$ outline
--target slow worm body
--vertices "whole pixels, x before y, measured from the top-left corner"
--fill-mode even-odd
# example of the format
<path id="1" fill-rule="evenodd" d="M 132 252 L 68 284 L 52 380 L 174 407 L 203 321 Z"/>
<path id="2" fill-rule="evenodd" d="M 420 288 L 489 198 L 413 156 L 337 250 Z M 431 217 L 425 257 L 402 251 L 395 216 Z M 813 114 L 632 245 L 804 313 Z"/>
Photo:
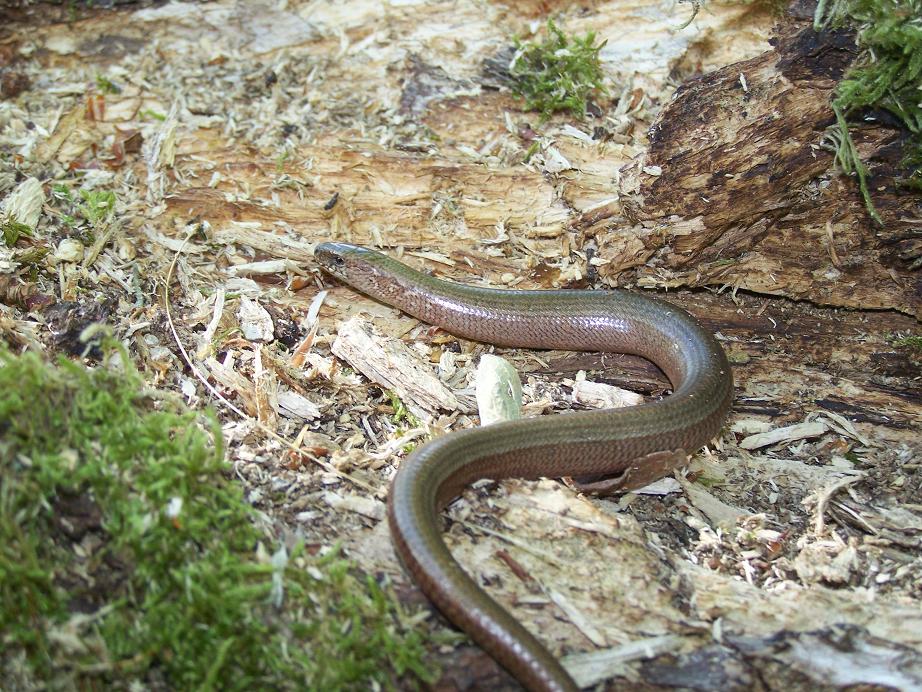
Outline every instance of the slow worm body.
<path id="1" fill-rule="evenodd" d="M 623 291 L 522 291 L 479 288 L 438 280 L 372 250 L 339 243 L 325 243 L 317 247 L 314 255 L 325 270 L 366 294 L 463 338 L 509 347 L 619 352 L 639 355 L 660 366 L 674 387 L 672 396 L 635 407 L 517 420 L 447 434 L 421 447 L 401 463 L 389 495 L 389 521 L 395 548 L 407 571 L 437 608 L 530 690 L 576 690 L 575 683 L 552 654 L 471 579 L 454 560 L 441 537 L 437 513 L 469 484 L 479 479 L 620 476 L 620 489 L 635 488 L 665 475 L 717 434 L 729 413 L 733 392 L 731 370 L 721 346 L 688 313 L 666 302 Z"/>

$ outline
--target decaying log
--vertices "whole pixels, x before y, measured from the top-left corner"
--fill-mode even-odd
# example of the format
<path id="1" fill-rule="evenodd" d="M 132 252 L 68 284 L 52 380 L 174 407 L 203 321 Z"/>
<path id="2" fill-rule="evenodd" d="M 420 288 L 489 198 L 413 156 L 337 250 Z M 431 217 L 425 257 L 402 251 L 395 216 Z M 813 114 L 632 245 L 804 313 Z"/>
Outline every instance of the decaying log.
<path id="1" fill-rule="evenodd" d="M 773 50 L 698 78 L 683 85 L 652 126 L 650 151 L 622 169 L 621 192 L 624 215 L 634 223 L 634 228 L 598 230 L 599 255 L 610 262 L 599 267 L 601 275 L 646 285 L 725 285 L 831 305 L 868 308 L 890 308 L 922 316 L 922 277 L 914 264 L 922 214 L 922 199 L 900 189 L 899 132 L 880 123 L 863 126 L 853 135 L 863 159 L 870 164 L 872 197 L 884 223 L 879 227 L 867 214 L 855 182 L 835 172 L 831 145 L 823 143 L 823 134 L 835 120 L 830 103 L 836 83 L 855 57 L 854 36 L 845 32 L 817 32 L 804 27 L 775 39 Z"/>

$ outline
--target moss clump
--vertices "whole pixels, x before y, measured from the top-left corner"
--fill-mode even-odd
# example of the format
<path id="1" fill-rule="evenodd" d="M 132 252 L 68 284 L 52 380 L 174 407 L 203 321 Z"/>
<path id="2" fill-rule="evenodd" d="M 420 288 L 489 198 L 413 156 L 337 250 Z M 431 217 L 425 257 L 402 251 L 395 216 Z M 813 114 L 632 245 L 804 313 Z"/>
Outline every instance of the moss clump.
<path id="1" fill-rule="evenodd" d="M 15 245 L 21 236 L 32 236 L 32 229 L 27 225 L 16 221 L 11 215 L 0 221 L 0 234 L 5 245 L 11 247 Z"/>
<path id="2" fill-rule="evenodd" d="M 922 335 L 908 335 L 904 336 L 894 336 L 891 341 L 894 346 L 906 348 L 917 352 L 922 353 Z"/>
<path id="3" fill-rule="evenodd" d="M 607 93 L 603 84 L 604 76 L 598 55 L 606 42 L 595 44 L 595 35 L 592 31 L 581 37 L 568 38 L 552 21 L 548 19 L 546 39 L 540 44 L 515 40 L 516 53 L 511 63 L 512 89 L 515 94 L 525 99 L 527 109 L 539 111 L 545 119 L 557 111 L 568 111 L 580 117 L 585 115 L 588 99 L 592 92 Z"/>
<path id="4" fill-rule="evenodd" d="M 922 178 L 922 59 L 922 0 L 833 0 L 827 10 L 827 0 L 821 0 L 816 11 L 814 25 L 817 30 L 827 26 L 856 26 L 857 39 L 861 52 L 854 65 L 838 85 L 833 103 L 838 127 L 837 158 L 845 173 L 855 172 L 869 213 L 879 223 L 880 218 L 874 208 L 867 182 L 867 170 L 857 153 L 849 130 L 848 119 L 870 108 L 882 108 L 893 114 L 911 135 L 903 164 L 910 170 L 905 182 L 914 188 Z"/>
<path id="5" fill-rule="evenodd" d="M 372 578 L 361 576 L 333 550 L 323 558 L 306 557 L 301 548 L 264 550 L 271 538 L 259 529 L 238 485 L 227 478 L 218 421 L 141 395 L 141 379 L 132 368 L 90 370 L 66 360 L 51 368 L 34 355 L 14 356 L 0 347 L 0 603 L 0 677 L 17 686 L 88 689 L 150 685 L 175 689 L 326 689 L 396 687 L 429 676 L 422 663 L 422 637 L 405 627 L 398 606 Z"/>

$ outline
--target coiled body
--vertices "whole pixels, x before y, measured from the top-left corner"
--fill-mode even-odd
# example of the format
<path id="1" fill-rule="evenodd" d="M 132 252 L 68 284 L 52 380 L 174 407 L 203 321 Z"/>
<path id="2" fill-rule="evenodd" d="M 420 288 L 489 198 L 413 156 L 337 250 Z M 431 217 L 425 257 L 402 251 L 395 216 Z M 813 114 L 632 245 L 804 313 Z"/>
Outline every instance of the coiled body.
<path id="1" fill-rule="evenodd" d="M 477 288 L 438 280 L 374 251 L 338 243 L 324 243 L 314 253 L 323 268 L 367 294 L 461 337 L 502 346 L 615 352 L 641 355 L 658 365 L 670 379 L 675 393 L 664 399 L 634 407 L 518 420 L 448 434 L 425 445 L 402 462 L 389 495 L 389 522 L 396 551 L 414 580 L 444 615 L 531 690 L 575 690 L 575 684 L 553 655 L 487 594 L 461 569 L 444 544 L 438 526 L 438 511 L 477 479 L 609 476 L 621 475 L 622 489 L 637 487 L 664 475 L 717 434 L 728 414 L 734 392 L 730 368 L 721 346 L 688 313 L 668 303 L 623 291 L 520 291 Z"/>

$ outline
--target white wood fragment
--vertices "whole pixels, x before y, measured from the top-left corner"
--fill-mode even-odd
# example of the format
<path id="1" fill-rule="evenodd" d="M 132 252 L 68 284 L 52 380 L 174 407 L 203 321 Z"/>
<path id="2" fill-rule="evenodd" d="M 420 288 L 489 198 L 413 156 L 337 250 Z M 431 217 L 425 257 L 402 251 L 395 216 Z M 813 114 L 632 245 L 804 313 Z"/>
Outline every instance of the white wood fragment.
<path id="1" fill-rule="evenodd" d="M 223 288 L 218 288 L 214 295 L 214 304 L 211 319 L 205 330 L 198 339 L 199 344 L 196 355 L 199 360 L 203 360 L 210 354 L 212 346 L 212 340 L 216 332 L 223 314 L 225 302 L 226 293 Z"/>
<path id="2" fill-rule="evenodd" d="M 604 650 L 565 656 L 561 662 L 580 688 L 587 688 L 609 679 L 616 675 L 624 673 L 624 664 L 635 660 L 651 658 L 667 652 L 678 650 L 683 645 L 683 637 L 669 634 L 630 642 L 626 644 Z"/>
<path id="3" fill-rule="evenodd" d="M 196 385 L 196 380 L 188 377 L 182 377 L 180 380 L 180 390 L 186 399 L 187 403 L 192 403 L 198 400 Z"/>
<path id="4" fill-rule="evenodd" d="M 758 476 L 766 479 L 783 478 L 785 487 L 795 486 L 803 488 L 811 488 L 825 485 L 841 477 L 847 476 L 862 475 L 862 472 L 853 468 L 849 469 L 837 464 L 826 466 L 810 465 L 796 459 L 782 459 L 758 455 L 745 455 L 741 458 L 728 458 L 726 464 L 745 467 Z"/>
<path id="5" fill-rule="evenodd" d="M 438 366 L 438 371 L 440 378 L 444 381 L 448 380 L 457 373 L 456 358 L 455 353 L 446 349 L 440 354 Z"/>
<path id="6" fill-rule="evenodd" d="M 639 489 L 631 491 L 640 495 L 663 496 L 681 491 L 682 487 L 678 481 L 673 477 L 669 476 L 658 480 Z"/>
<path id="7" fill-rule="evenodd" d="M 455 144 L 457 150 L 470 158 L 474 160 L 480 160 L 481 156 L 479 152 L 471 147 L 465 144 Z"/>
<path id="8" fill-rule="evenodd" d="M 285 389 L 278 392 L 277 399 L 280 413 L 287 417 L 293 417 L 308 420 L 319 418 L 321 413 L 319 406 L 302 395 L 294 391 Z"/>
<path id="9" fill-rule="evenodd" d="M 751 512 L 728 504 L 721 501 L 698 484 L 684 480 L 680 482 L 691 504 L 703 513 L 713 527 L 728 528 L 734 526 L 739 518 L 751 514 Z"/>
<path id="10" fill-rule="evenodd" d="M 232 359 L 228 358 L 223 363 L 212 357 L 205 360 L 203 364 L 205 370 L 218 384 L 233 391 L 240 398 L 243 409 L 251 416 L 255 416 L 258 409 L 253 383 L 234 369 Z"/>
<path id="11" fill-rule="evenodd" d="M 252 375 L 256 397 L 258 421 L 273 430 L 277 428 L 279 411 L 278 401 L 279 385 L 278 377 L 274 371 L 265 369 L 262 360 L 262 349 L 254 348 L 252 362 L 253 368 Z"/>
<path id="12" fill-rule="evenodd" d="M 351 493 L 342 494 L 327 490 L 323 495 L 323 500 L 332 508 L 339 511 L 350 511 L 375 520 L 383 520 L 386 515 L 386 507 L 384 503 L 376 499 Z"/>
<path id="13" fill-rule="evenodd" d="M 334 380 L 337 374 L 337 366 L 336 362 L 333 358 L 325 357 L 315 352 L 309 352 L 305 354 L 305 361 L 310 365 L 311 369 L 310 377 L 317 375 L 327 380 Z"/>
<path id="14" fill-rule="evenodd" d="M 284 259 L 278 259 L 244 263 L 227 267 L 226 272 L 231 276 L 261 275 L 274 274 L 283 274 L 287 272 L 302 275 L 306 273 L 302 266 L 292 260 Z"/>
<path id="15" fill-rule="evenodd" d="M 377 451 L 367 453 L 368 458 L 381 460 L 389 459 L 408 444 L 412 443 L 421 438 L 425 437 L 429 432 L 428 428 L 424 427 L 416 427 L 410 429 L 403 433 L 398 437 L 391 439 L 379 447 Z"/>
<path id="16" fill-rule="evenodd" d="M 846 472 L 850 472 L 855 471 L 855 466 L 853 462 L 844 457 L 837 455 L 833 455 L 828 465 L 831 469 Z"/>
<path id="17" fill-rule="evenodd" d="M 805 545 L 793 560 L 793 566 L 799 577 L 805 584 L 820 583 L 843 585 L 847 585 L 859 568 L 858 553 L 854 546 L 846 545 L 840 539 L 831 541 L 819 541 Z"/>
<path id="18" fill-rule="evenodd" d="M 853 638 L 846 649 L 825 637 L 823 632 L 806 632 L 792 639 L 784 649 L 783 663 L 792 669 L 805 672 L 817 683 L 817 687 L 831 686 L 837 689 L 857 688 L 872 689 L 917 690 L 922 689 L 922 665 L 918 654 L 913 655 L 890 642 L 882 642 L 869 635 L 859 635 Z M 904 624 L 909 629 L 912 624 Z"/>
<path id="19" fill-rule="evenodd" d="M 223 288 L 230 293 L 236 293 L 247 297 L 258 298 L 264 295 L 264 289 L 257 283 L 251 279 L 243 277 L 229 277 L 223 284 Z"/>
<path id="20" fill-rule="evenodd" d="M 828 419 L 830 427 L 841 433 L 858 441 L 865 446 L 870 446 L 870 440 L 858 432 L 850 421 L 839 414 L 827 410 L 819 420 Z"/>
<path id="21" fill-rule="evenodd" d="M 476 374 L 476 397 L 481 424 L 485 426 L 497 422 L 522 418 L 522 390 L 520 378 L 514 367 L 503 358 L 490 354 L 483 354 L 480 358 Z"/>
<path id="22" fill-rule="evenodd" d="M 292 260 L 302 262 L 309 262 L 313 260 L 313 244 L 285 235 L 278 234 L 260 229 L 257 223 L 233 223 L 228 227 L 214 232 L 213 238 L 215 242 L 228 245 L 245 245 L 262 251 L 276 258 Z"/>
<path id="23" fill-rule="evenodd" d="M 150 226 L 145 224 L 141 227 L 141 231 L 153 242 L 173 252 L 182 252 L 188 254 L 204 252 L 204 246 L 195 244 L 190 242 L 184 242 L 184 238 L 173 238 L 164 235 Z"/>
<path id="24" fill-rule="evenodd" d="M 643 396 L 637 393 L 604 383 L 587 381 L 585 371 L 579 371 L 572 383 L 572 402 L 596 408 L 619 408 L 627 406 L 637 405 L 643 402 Z M 570 380 L 564 382 L 570 385 Z"/>
<path id="25" fill-rule="evenodd" d="M 562 593 L 552 589 L 547 590 L 548 595 L 555 605 L 563 611 L 572 624 L 578 628 L 595 646 L 606 646 L 608 642 L 602 632 L 592 624 L 590 620 Z"/>
<path id="26" fill-rule="evenodd" d="M 383 335 L 375 330 L 370 322 L 356 315 L 339 326 L 337 337 L 331 348 L 334 355 L 345 361 L 372 381 L 394 391 L 413 413 L 424 417 L 440 409 L 451 411 L 458 410 L 460 405 L 458 398 L 433 373 L 430 365 L 399 339 Z"/>
<path id="27" fill-rule="evenodd" d="M 244 296 L 240 300 L 237 316 L 244 336 L 247 340 L 254 342 L 271 342 L 274 338 L 274 327 L 271 316 L 259 303 Z"/>
<path id="28" fill-rule="evenodd" d="M 560 129 L 561 134 L 580 141 L 587 144 L 592 144 L 594 140 L 593 140 L 591 135 L 576 128 L 568 124 L 564 124 Z"/>
<path id="29" fill-rule="evenodd" d="M 13 272 L 18 265 L 13 259 L 12 249 L 8 247 L 3 243 L 0 243 L 0 274 L 9 274 Z"/>
<path id="30" fill-rule="evenodd" d="M 176 147 L 176 131 L 179 121 L 178 117 L 180 105 L 178 101 L 174 101 L 165 119 L 157 129 L 153 137 L 145 138 L 142 146 L 143 156 L 147 166 L 147 194 L 148 202 L 153 204 L 162 200 L 164 196 L 165 180 L 163 169 L 173 169 Z"/>
<path id="31" fill-rule="evenodd" d="M 448 266 L 453 266 L 457 263 L 442 253 L 427 251 L 410 251 L 405 254 L 433 261 Z"/>
<path id="32" fill-rule="evenodd" d="M 775 429 L 767 432 L 751 435 L 743 439 L 739 445 L 742 449 L 752 450 L 784 442 L 789 442 L 817 437 L 828 431 L 828 425 L 820 421 L 812 421 Z"/>
<path id="33" fill-rule="evenodd" d="M 40 219 L 42 208 L 45 202 L 45 196 L 40 181 L 31 176 L 19 184 L 0 204 L 0 219 L 10 217 L 15 221 L 25 225 L 34 231 Z"/>
<path id="34" fill-rule="evenodd" d="M 75 263 L 83 259 L 85 249 L 83 243 L 75 239 L 67 238 L 60 241 L 53 255 L 54 260 L 58 262 Z"/>
<path id="35" fill-rule="evenodd" d="M 543 168 L 548 172 L 553 174 L 572 169 L 572 165 L 554 146 L 549 146 L 544 149 L 543 154 L 544 163 Z"/>
<path id="36" fill-rule="evenodd" d="M 304 320 L 303 326 L 306 328 L 312 327 L 316 321 L 321 307 L 328 294 L 328 290 L 322 290 L 315 295 L 310 304 Z"/>
<path id="37" fill-rule="evenodd" d="M 305 426 L 296 438 L 295 443 L 297 447 L 307 453 L 319 456 L 327 456 L 341 448 L 332 438 L 325 434 L 307 430 Z"/>
<path id="38" fill-rule="evenodd" d="M 730 428 L 732 432 L 744 435 L 752 435 L 758 433 L 765 433 L 772 429 L 772 424 L 769 422 L 751 418 L 735 420 Z"/>

